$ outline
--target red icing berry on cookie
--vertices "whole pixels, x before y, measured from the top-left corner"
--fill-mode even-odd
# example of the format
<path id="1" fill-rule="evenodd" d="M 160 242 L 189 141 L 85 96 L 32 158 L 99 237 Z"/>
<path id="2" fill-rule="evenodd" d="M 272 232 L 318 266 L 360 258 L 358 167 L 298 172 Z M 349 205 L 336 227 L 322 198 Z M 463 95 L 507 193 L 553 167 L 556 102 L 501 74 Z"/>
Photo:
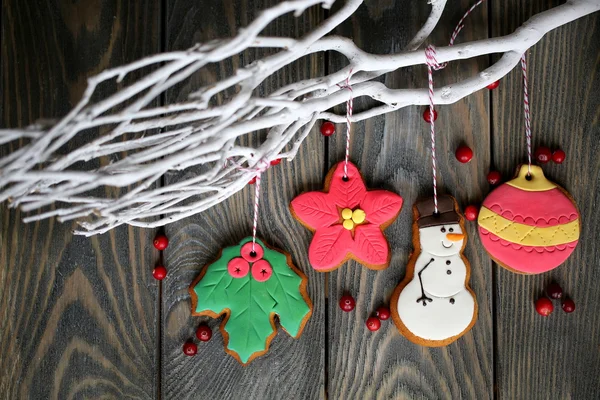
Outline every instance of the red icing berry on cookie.
<path id="1" fill-rule="evenodd" d="M 546 297 L 542 297 L 537 300 L 535 304 L 536 310 L 540 315 L 545 316 L 549 316 L 553 311 L 554 307 L 551 300 Z"/>
<path id="2" fill-rule="evenodd" d="M 161 281 L 165 278 L 167 274 L 167 270 L 164 266 L 160 265 L 155 267 L 152 273 L 153 273 L 153 276 L 156 280 Z"/>
<path id="3" fill-rule="evenodd" d="M 490 185 L 496 185 L 501 182 L 502 177 L 499 171 L 490 171 L 487 176 L 487 180 Z"/>
<path id="4" fill-rule="evenodd" d="M 552 154 L 552 160 L 557 164 L 561 164 L 565 161 L 566 155 L 566 154 L 563 150 L 559 149 L 556 149 Z"/>
<path id="5" fill-rule="evenodd" d="M 166 236 L 161 234 L 156 236 L 153 242 L 154 247 L 158 250 L 160 251 L 165 250 L 168 246 L 169 241 L 167 237 Z"/>
<path id="6" fill-rule="evenodd" d="M 426 108 L 423 114 L 423 118 L 427 123 L 431 123 L 431 116 L 430 109 L 428 108 Z M 433 120 L 436 121 L 438 116 L 438 114 L 436 110 L 434 108 L 433 113 Z"/>
<path id="7" fill-rule="evenodd" d="M 183 347 L 183 351 L 185 355 L 189 356 L 193 356 L 197 354 L 197 345 L 191 342 L 186 342 Z"/>
<path id="8" fill-rule="evenodd" d="M 281 158 L 277 158 L 279 159 L 272 160 L 270 161 L 270 165 L 273 166 L 275 166 L 281 163 Z"/>
<path id="9" fill-rule="evenodd" d="M 379 307 L 376 312 L 376 316 L 381 320 L 388 320 L 390 317 L 391 316 L 389 308 L 385 307 Z"/>
<path id="10" fill-rule="evenodd" d="M 492 90 L 498 87 L 500 83 L 499 79 L 498 81 L 496 81 L 486 86 L 489 90 Z"/>
<path id="11" fill-rule="evenodd" d="M 473 156 L 473 151 L 467 146 L 462 146 L 458 147 L 455 154 L 457 160 L 462 163 L 466 163 L 470 162 Z"/>
<path id="12" fill-rule="evenodd" d="M 540 164 L 544 164 L 548 162 L 552 159 L 552 155 L 551 150 L 547 147 L 541 146 L 543 147 L 538 147 L 536 151 L 535 152 L 535 158 Z"/>
<path id="13" fill-rule="evenodd" d="M 262 246 L 258 244 L 259 243 L 254 244 L 254 250 L 252 242 L 248 242 L 242 246 L 241 251 L 241 255 L 246 261 L 251 262 L 255 262 L 263 258 L 264 252 Z"/>
<path id="14" fill-rule="evenodd" d="M 245 277 L 248 273 L 250 269 L 249 263 L 245 259 L 240 257 L 236 257 L 229 261 L 228 266 L 228 273 L 234 278 L 240 278 Z"/>
<path id="15" fill-rule="evenodd" d="M 555 299 L 560 299 L 562 296 L 563 292 L 561 286 L 556 283 L 552 283 L 550 284 L 549 284 L 546 290 L 547 293 L 550 298 Z"/>
<path id="16" fill-rule="evenodd" d="M 381 325 L 381 324 L 380 320 L 376 317 L 371 317 L 367 319 L 366 324 L 367 328 L 371 331 L 376 331 L 380 329 Z"/>
<path id="17" fill-rule="evenodd" d="M 320 128 L 320 131 L 322 135 L 328 137 L 334 134 L 335 132 L 335 125 L 331 122 L 327 121 L 322 124 Z"/>
<path id="18" fill-rule="evenodd" d="M 569 298 L 567 298 L 563 300 L 562 305 L 563 310 L 567 313 L 570 313 L 574 311 L 575 309 L 575 304 L 573 300 Z"/>
<path id="19" fill-rule="evenodd" d="M 344 295 L 340 298 L 339 305 L 342 310 L 346 312 L 351 312 L 355 307 L 355 301 L 352 296 L 351 296 L 347 294 L 345 295 Z"/>
<path id="20" fill-rule="evenodd" d="M 268 281 L 272 274 L 272 267 L 268 261 L 264 260 L 260 260 L 256 262 L 252 265 L 251 273 L 252 271 L 252 276 L 255 280 L 259 282 L 263 282 Z"/>
<path id="21" fill-rule="evenodd" d="M 471 221 L 475 221 L 477 218 L 479 213 L 479 209 L 475 206 L 474 205 L 470 205 L 465 208 L 464 215 L 467 220 Z"/>
<path id="22" fill-rule="evenodd" d="M 201 341 L 206 342 L 210 340 L 212 336 L 212 330 L 208 326 L 203 324 L 198 327 L 196 331 L 196 337 Z"/>

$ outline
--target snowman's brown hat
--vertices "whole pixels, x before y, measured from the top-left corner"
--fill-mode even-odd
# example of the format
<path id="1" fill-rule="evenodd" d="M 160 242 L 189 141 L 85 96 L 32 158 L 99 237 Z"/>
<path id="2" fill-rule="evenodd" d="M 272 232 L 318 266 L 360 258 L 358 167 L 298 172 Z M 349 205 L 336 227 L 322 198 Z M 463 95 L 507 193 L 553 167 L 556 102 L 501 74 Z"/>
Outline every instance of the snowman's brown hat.
<path id="1" fill-rule="evenodd" d="M 423 228 L 433 226 L 437 226 L 447 224 L 458 224 L 460 221 L 460 217 L 455 208 L 456 206 L 456 201 L 452 196 L 446 195 L 438 196 L 438 214 L 435 213 L 434 200 L 433 198 L 429 198 L 418 201 L 415 205 L 418 212 L 417 224 L 419 228 Z"/>

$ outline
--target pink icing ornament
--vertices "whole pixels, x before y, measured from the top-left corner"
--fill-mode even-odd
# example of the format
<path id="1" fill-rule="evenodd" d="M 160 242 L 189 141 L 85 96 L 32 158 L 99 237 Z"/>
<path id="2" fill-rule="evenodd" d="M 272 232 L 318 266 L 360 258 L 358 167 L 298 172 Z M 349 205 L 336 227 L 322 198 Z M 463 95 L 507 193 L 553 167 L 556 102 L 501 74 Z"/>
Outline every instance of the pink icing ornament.
<path id="1" fill-rule="evenodd" d="M 255 280 L 259 282 L 263 282 L 268 281 L 272 274 L 272 267 L 268 261 L 263 259 L 258 261 L 253 264 L 251 270 L 252 276 Z"/>
<path id="2" fill-rule="evenodd" d="M 326 178 L 324 191 L 314 191 L 301 194 L 292 201 L 290 207 L 294 217 L 315 234 L 309 248 L 309 261 L 314 269 L 320 271 L 332 271 L 349 259 L 353 259 L 372 269 L 382 269 L 388 267 L 391 256 L 388 243 L 383 233 L 384 229 L 394 221 L 400 211 L 403 201 L 399 195 L 385 190 L 368 191 L 357 167 L 348 161 L 346 178 L 344 170 L 345 162 L 340 162 L 331 169 Z"/>
<path id="3" fill-rule="evenodd" d="M 255 262 L 263 258 L 264 252 L 263 248 L 257 243 L 254 246 L 254 254 L 253 251 L 253 242 L 248 242 L 242 246 L 241 251 L 241 255 L 246 261 L 251 262 Z"/>
<path id="4" fill-rule="evenodd" d="M 244 259 L 240 257 L 236 257 L 229 261 L 227 268 L 230 275 L 235 278 L 241 278 L 246 276 L 250 270 L 250 266 L 248 262 Z"/>

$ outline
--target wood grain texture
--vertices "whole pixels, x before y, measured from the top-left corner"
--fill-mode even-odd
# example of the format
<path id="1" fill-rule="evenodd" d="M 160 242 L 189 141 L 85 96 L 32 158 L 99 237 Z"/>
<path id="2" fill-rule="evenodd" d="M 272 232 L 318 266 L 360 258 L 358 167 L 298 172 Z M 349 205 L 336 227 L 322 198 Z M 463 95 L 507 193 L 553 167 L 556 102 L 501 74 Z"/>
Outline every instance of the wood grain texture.
<path id="1" fill-rule="evenodd" d="M 496 266 L 497 326 L 497 386 L 499 399 L 539 399 L 556 398 L 589 399 L 598 398 L 600 361 L 600 300 L 597 283 L 600 277 L 597 261 L 600 257 L 596 240 L 600 233 L 600 216 L 596 199 L 600 188 L 599 127 L 600 97 L 596 89 L 600 83 L 600 15 L 593 14 L 551 32 L 531 50 L 528 56 L 534 150 L 539 144 L 562 149 L 568 154 L 563 165 L 547 164 L 543 167 L 546 177 L 564 187 L 572 194 L 581 212 L 582 230 L 579 245 L 569 259 L 557 269 L 538 276 L 516 275 Z M 493 93 L 493 156 L 496 165 L 506 179 L 513 177 L 518 164 L 527 161 L 522 102 L 522 77 L 520 69 L 516 68 Z M 505 34 L 534 14 L 557 5 L 558 1 L 537 1 L 524 2 L 511 0 L 506 2 L 492 2 L 492 31 L 494 36 Z M 535 313 L 534 302 L 551 280 L 556 280 L 575 301 L 577 310 L 567 316 L 556 302 L 554 314 L 545 319 Z"/>
<path id="2" fill-rule="evenodd" d="M 61 224 L 53 220 L 30 224 L 21 223 L 22 214 L 2 204 L 0 208 L 0 383 L 0 397 L 6 399 L 155 398 L 157 391 L 157 343 L 156 326 L 157 286 L 151 274 L 156 255 L 151 244 L 153 232 L 121 227 L 107 234 L 89 239 L 72 235 L 73 224 Z M 26 126 L 41 118 L 52 118 L 66 114 L 81 97 L 88 77 L 106 68 L 128 62 L 159 50 L 159 9 L 152 1 L 86 1 L 70 2 L 54 0 L 37 1 L 3 0 L 2 25 L 1 78 L 3 102 L 2 127 Z M 7 146 L 0 150 L 5 154 L 12 149 Z"/>
<path id="3" fill-rule="evenodd" d="M 352 261 L 331 274 L 329 284 L 329 348 L 328 390 L 331 399 L 360 398 L 364 399 L 413 398 L 490 398 L 493 379 L 491 293 L 491 263 L 477 242 L 474 224 L 468 224 L 469 240 L 465 254 L 472 264 L 471 286 L 476 294 L 479 307 L 479 317 L 475 327 L 456 342 L 444 348 L 427 348 L 416 345 L 403 338 L 390 320 L 376 333 L 368 332 L 364 322 L 380 305 L 389 303 L 392 292 L 402 279 L 412 246 L 412 205 L 418 198 L 432 195 L 429 125 L 422 120 L 423 107 L 410 107 L 354 125 L 351 146 L 351 160 L 361 168 L 369 188 L 383 188 L 400 194 L 405 202 L 398 218 L 386 231 L 393 253 L 391 266 L 385 271 L 373 272 Z M 455 196 L 462 208 L 472 201 L 480 199 L 487 188 L 485 176 L 489 162 L 489 148 L 488 92 L 481 91 L 455 104 L 438 108 L 437 133 L 437 151 L 440 191 Z M 424 2 L 375 0 L 366 2 L 338 33 L 352 37 L 360 47 L 370 52 L 389 53 L 400 50 L 417 31 L 428 15 L 429 6 Z M 488 66 L 488 59 L 483 58 L 454 64 L 435 74 L 434 80 L 437 87 L 474 74 Z M 449 2 L 443 17 L 430 42 L 441 46 L 446 44 L 454 26 L 469 5 L 469 1 Z M 390 87 L 427 87 L 426 67 L 414 67 L 386 75 L 385 82 Z M 483 8 L 473 13 L 472 18 L 461 33 L 459 42 L 487 37 L 487 11 Z M 333 164 L 344 157 L 344 129 L 340 125 L 331 142 L 329 163 Z M 476 154 L 468 165 L 459 164 L 454 157 L 455 148 L 464 141 Z M 357 306 L 353 313 L 343 313 L 336 302 L 346 290 L 356 298 Z M 330 66 L 337 69 L 344 61 L 332 56 Z M 367 101 L 359 100 L 355 102 L 355 110 L 366 107 Z M 344 113 L 346 108 L 342 107 L 337 112 Z"/>
<path id="4" fill-rule="evenodd" d="M 310 233 L 293 219 L 288 209 L 289 202 L 302 191 L 319 189 L 324 173 L 324 140 L 315 128 L 293 162 L 284 161 L 263 175 L 258 231 L 260 237 L 270 244 L 290 252 L 296 266 L 308 276 L 308 291 L 313 304 L 313 313 L 300 338 L 295 341 L 280 328 L 267 353 L 244 367 L 224 351 L 223 338 L 218 328 L 220 321 L 205 317 L 191 317 L 188 287 L 204 266 L 215 259 L 221 248 L 235 244 L 251 233 L 253 186 L 248 187 L 223 203 L 205 212 L 167 227 L 170 245 L 166 253 L 169 275 L 163 284 L 163 397 L 167 399 L 311 399 L 324 397 L 324 370 L 325 322 L 324 275 L 314 272 L 309 266 L 307 256 Z M 198 42 L 234 35 L 239 28 L 248 24 L 258 12 L 277 1 L 238 1 L 204 2 L 169 0 L 167 4 L 167 48 L 174 50 L 185 49 Z M 191 82 L 171 92 L 167 100 L 184 99 L 191 90 L 232 72 L 233 67 L 241 67 L 266 51 L 246 51 L 229 61 L 214 65 L 196 75 Z M 305 58 L 270 78 L 261 90 L 270 91 L 294 80 L 323 75 L 324 58 L 319 55 Z M 296 37 L 314 27 L 323 16 L 321 8 L 311 8 L 298 18 L 288 15 L 271 25 L 263 34 Z M 201 322 L 207 322 L 213 330 L 213 337 L 209 343 L 199 343 L 197 357 L 187 357 L 182 352 L 183 342 L 193 338 L 196 329 Z M 167 177 L 168 182 L 192 176 L 198 171 L 190 169 L 180 175 L 174 174 Z M 253 140 L 266 133 L 260 132 Z M 216 102 L 227 101 L 217 97 Z"/>

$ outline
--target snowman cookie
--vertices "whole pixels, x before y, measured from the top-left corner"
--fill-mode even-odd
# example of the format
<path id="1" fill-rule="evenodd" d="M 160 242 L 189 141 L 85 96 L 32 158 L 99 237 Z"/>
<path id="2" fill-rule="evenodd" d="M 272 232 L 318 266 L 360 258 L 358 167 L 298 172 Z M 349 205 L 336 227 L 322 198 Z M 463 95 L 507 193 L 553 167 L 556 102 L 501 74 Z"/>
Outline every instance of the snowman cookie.
<path id="1" fill-rule="evenodd" d="M 431 347 L 445 346 L 453 342 L 469 330 L 476 322 L 478 307 L 474 293 L 468 285 L 470 274 L 470 264 L 463 254 L 467 238 L 462 216 L 458 213 L 458 207 L 454 198 L 450 196 L 438 196 L 438 214 L 435 213 L 433 198 L 419 201 L 414 205 L 413 242 L 415 249 L 409 260 L 405 277 L 392 294 L 391 311 L 394 322 L 402 334 L 414 343 Z"/>

